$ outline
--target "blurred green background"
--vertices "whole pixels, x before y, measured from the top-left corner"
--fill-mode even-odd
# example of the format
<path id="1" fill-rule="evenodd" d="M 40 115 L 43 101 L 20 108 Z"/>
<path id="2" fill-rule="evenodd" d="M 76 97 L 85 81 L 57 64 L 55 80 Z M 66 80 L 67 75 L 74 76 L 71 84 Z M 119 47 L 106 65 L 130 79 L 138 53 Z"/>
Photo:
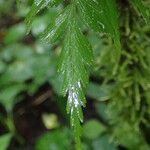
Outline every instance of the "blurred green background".
<path id="1" fill-rule="evenodd" d="M 63 3 L 57 7 L 45 9 L 34 18 L 33 25 L 30 33 L 26 35 L 26 26 L 24 22 L 25 17 L 30 9 L 33 0 L 23 0 L 18 8 L 14 0 L 0 0 L 0 150 L 74 150 L 74 139 L 70 128 L 69 117 L 66 113 L 66 99 L 61 96 L 60 86 L 61 82 L 57 77 L 57 64 L 62 44 L 62 40 L 52 45 L 41 40 L 40 35 L 51 20 L 53 20 L 63 6 Z M 122 54 L 117 75 L 113 75 L 113 69 L 116 65 L 113 57 L 115 50 L 111 39 L 103 35 L 90 31 L 85 27 L 82 28 L 92 45 L 94 53 L 94 65 L 91 71 L 90 78 L 90 82 L 85 92 L 87 97 L 87 105 L 84 111 L 84 123 L 82 126 L 82 140 L 83 150 L 150 150 L 150 72 L 150 26 L 145 24 L 143 20 L 136 10 L 129 4 L 127 4 L 122 1 L 118 1 L 118 5 L 120 20 L 120 26 L 122 45 Z M 144 2 L 150 7 L 149 1 Z"/>

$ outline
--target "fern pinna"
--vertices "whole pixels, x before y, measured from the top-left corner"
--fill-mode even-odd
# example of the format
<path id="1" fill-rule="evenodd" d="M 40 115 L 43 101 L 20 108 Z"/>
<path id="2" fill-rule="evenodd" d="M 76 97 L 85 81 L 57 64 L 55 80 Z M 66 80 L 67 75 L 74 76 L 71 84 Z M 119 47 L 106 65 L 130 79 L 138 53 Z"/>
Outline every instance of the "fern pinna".
<path id="1" fill-rule="evenodd" d="M 115 0 L 73 0 L 67 1 L 67 6 L 63 0 L 34 0 L 30 10 L 26 17 L 25 21 L 27 25 L 27 32 L 29 32 L 34 18 L 39 12 L 47 7 L 57 7 L 58 5 L 62 5 L 63 9 L 57 16 L 47 27 L 41 36 L 44 39 L 50 43 L 53 43 L 60 39 L 63 35 L 64 39 L 63 46 L 60 56 L 59 66 L 58 71 L 60 78 L 63 82 L 62 87 L 62 91 L 63 95 L 68 97 L 67 106 L 67 111 L 70 115 L 71 125 L 73 128 L 75 137 L 76 145 L 76 150 L 81 150 L 81 144 L 80 140 L 81 132 L 81 127 L 80 122 L 83 122 L 83 118 L 82 107 L 84 107 L 86 102 L 84 91 L 88 83 L 89 72 L 91 65 L 92 67 L 93 59 L 92 48 L 85 35 L 83 34 L 81 28 L 80 30 L 81 23 L 96 32 L 97 32 L 109 35 L 112 39 L 116 50 L 113 53 L 114 58 L 113 58 L 116 62 L 116 66 L 113 70 L 115 75 L 121 52 L 120 36 L 119 35 L 118 17 L 117 4 Z M 146 21 L 148 20 L 147 14 L 143 4 L 141 0 L 128 0 L 134 5 L 136 9 L 140 11 Z M 19 0 L 16 1 L 19 3 Z"/>

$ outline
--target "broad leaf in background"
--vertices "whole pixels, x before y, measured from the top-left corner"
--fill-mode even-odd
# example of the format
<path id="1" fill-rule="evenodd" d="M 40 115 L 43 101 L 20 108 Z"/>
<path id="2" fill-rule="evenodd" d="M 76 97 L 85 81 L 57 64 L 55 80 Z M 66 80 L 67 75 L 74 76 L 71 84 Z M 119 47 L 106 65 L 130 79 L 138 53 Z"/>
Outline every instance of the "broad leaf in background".
<path id="1" fill-rule="evenodd" d="M 7 111 L 11 111 L 13 107 L 14 103 L 15 105 L 14 99 L 16 98 L 17 94 L 24 90 L 24 85 L 22 84 L 16 84 L 11 86 L 7 85 L 9 86 L 3 88 L 0 92 L 0 101 L 5 107 Z"/>
<path id="2" fill-rule="evenodd" d="M 115 45 L 117 49 L 117 51 L 115 53 L 117 59 L 120 55 L 120 49 L 121 49 L 119 33 L 118 28 L 117 12 L 116 5 L 116 1 L 114 0 L 97 0 L 93 1 L 89 0 L 76 0 L 78 6 L 81 13 L 82 17 L 87 24 L 93 29 L 96 31 L 103 33 L 106 33 L 110 35 L 114 41 Z"/>
<path id="3" fill-rule="evenodd" d="M 82 135 L 87 138 L 90 139 L 94 139 L 98 138 L 98 135 L 99 137 L 101 133 L 102 134 L 105 130 L 106 132 L 106 129 L 104 125 L 97 120 L 96 119 L 92 119 L 84 123 L 83 128 L 83 134 Z"/>
<path id="4" fill-rule="evenodd" d="M 143 0 L 130 0 L 132 3 L 134 7 L 135 7 L 139 10 L 142 15 L 144 19 L 147 23 L 149 22 L 149 18 L 147 13 L 147 9 L 144 5 L 142 1 Z"/>
<path id="5" fill-rule="evenodd" d="M 34 48 L 20 44 L 11 44 L 8 46 L 3 48 L 0 54 L 1 61 L 0 62 L 0 72 L 1 70 L 0 81 L 1 84 L 0 89 L 1 87 L 0 94 L 0 102 L 5 106 L 6 110 L 10 110 L 12 109 L 14 104 L 19 100 L 21 100 L 16 98 L 18 94 L 22 92 L 27 90 L 31 94 L 34 90 L 34 92 L 38 89 L 40 85 L 47 81 L 49 78 L 49 72 L 51 72 L 49 69 L 51 65 L 50 57 L 51 59 L 51 56 L 48 50 L 51 49 L 44 44 L 43 46 L 37 43 L 36 42 L 36 46 Z M 34 78 L 32 82 L 28 84 L 25 83 L 26 81 L 32 79 L 30 78 Z M 11 62 L 10 64 L 6 62 Z"/>
<path id="6" fill-rule="evenodd" d="M 9 144 L 11 139 L 11 135 L 10 134 L 7 134 L 0 136 L 0 150 L 6 150 Z"/>
<path id="7" fill-rule="evenodd" d="M 99 101 L 105 101 L 111 98 L 111 94 L 113 86 L 104 85 L 100 86 L 98 84 L 90 82 L 88 85 L 87 89 L 86 90 L 87 96 L 88 96 Z"/>
<path id="8" fill-rule="evenodd" d="M 110 136 L 106 134 L 107 135 L 104 135 L 97 139 L 93 141 L 93 150 L 117 150 L 117 149 L 110 141 Z"/>
<path id="9" fill-rule="evenodd" d="M 22 23 L 18 24 L 14 26 L 11 26 L 13 27 L 8 30 L 4 39 L 4 43 L 7 44 L 12 44 L 18 41 L 19 40 L 20 40 L 25 36 L 26 28 L 25 24 Z"/>
<path id="10" fill-rule="evenodd" d="M 68 130 L 66 129 L 59 129 L 61 130 L 56 130 L 49 132 L 48 132 L 44 134 L 38 139 L 36 143 L 35 150 L 70 150 L 69 147 L 70 142 L 69 138 L 70 139 Z"/>
<path id="11" fill-rule="evenodd" d="M 107 104 L 106 104 L 102 102 L 101 103 L 97 102 L 96 104 L 95 102 L 95 108 L 97 113 L 104 122 L 108 122 L 109 120 L 107 113 Z"/>

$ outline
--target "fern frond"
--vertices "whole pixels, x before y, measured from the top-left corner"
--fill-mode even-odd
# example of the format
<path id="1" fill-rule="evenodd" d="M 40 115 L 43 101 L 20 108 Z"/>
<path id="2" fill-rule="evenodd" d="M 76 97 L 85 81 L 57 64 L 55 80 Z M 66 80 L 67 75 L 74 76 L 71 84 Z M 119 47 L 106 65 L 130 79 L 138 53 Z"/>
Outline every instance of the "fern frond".
<path id="1" fill-rule="evenodd" d="M 83 35 L 78 26 L 77 20 L 75 16 L 72 16 L 74 14 L 73 12 L 68 22 L 67 27 L 68 27 L 67 34 L 65 38 L 64 46 L 61 55 L 59 70 L 60 75 L 62 80 L 63 80 L 63 85 L 62 90 L 64 95 L 68 94 L 67 111 L 71 116 L 71 124 L 74 130 L 75 137 L 77 146 L 77 149 L 81 149 L 80 140 L 81 129 L 80 125 L 80 121 L 83 122 L 82 106 L 83 107 L 84 107 L 86 102 L 83 89 L 85 88 L 88 82 L 88 73 L 85 67 L 86 66 L 91 66 L 93 58 L 91 57 L 93 56 L 91 46 Z"/>
<path id="2" fill-rule="evenodd" d="M 119 51 L 121 48 L 119 34 L 118 29 L 117 12 L 116 5 L 116 1 L 114 0 L 91 0 L 76 0 L 76 2 L 81 13 L 81 15 L 84 21 L 93 29 L 98 32 L 105 33 L 109 34 L 112 38 L 114 41 L 116 47 Z M 118 50 L 118 55 L 120 55 L 120 53 Z"/>
<path id="3" fill-rule="evenodd" d="M 34 1 L 29 12 L 26 17 L 25 22 L 27 25 L 27 32 L 28 34 L 30 30 L 32 25 L 32 22 L 37 13 L 46 7 L 49 7 L 47 6 L 51 7 L 55 5 L 57 5 L 63 0 L 34 0 Z"/>
<path id="4" fill-rule="evenodd" d="M 66 29 L 67 25 L 67 22 L 71 7 L 70 6 L 70 5 L 66 7 L 55 19 L 55 20 L 50 23 L 41 36 L 42 39 L 48 42 L 53 43 L 57 41 L 63 34 Z"/>

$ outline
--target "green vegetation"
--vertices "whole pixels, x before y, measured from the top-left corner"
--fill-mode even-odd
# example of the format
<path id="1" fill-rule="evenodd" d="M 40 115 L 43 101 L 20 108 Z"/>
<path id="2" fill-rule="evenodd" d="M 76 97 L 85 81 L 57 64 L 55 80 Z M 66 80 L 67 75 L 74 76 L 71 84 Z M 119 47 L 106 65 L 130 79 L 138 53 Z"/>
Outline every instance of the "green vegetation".
<path id="1" fill-rule="evenodd" d="M 0 3 L 0 102 L 0 129 L 2 129 L 0 140 L 0 150 L 30 149 L 41 150 L 118 150 L 122 149 L 133 150 L 150 150 L 149 132 L 150 128 L 150 96 L 149 92 L 150 88 L 150 43 L 150 39 L 149 35 L 150 31 L 149 15 L 150 3 L 148 0 L 89 0 L 32 0 L 24 1 L 24 0 L 10 1 L 1 0 Z M 72 129 L 69 128 L 69 123 Z"/>

